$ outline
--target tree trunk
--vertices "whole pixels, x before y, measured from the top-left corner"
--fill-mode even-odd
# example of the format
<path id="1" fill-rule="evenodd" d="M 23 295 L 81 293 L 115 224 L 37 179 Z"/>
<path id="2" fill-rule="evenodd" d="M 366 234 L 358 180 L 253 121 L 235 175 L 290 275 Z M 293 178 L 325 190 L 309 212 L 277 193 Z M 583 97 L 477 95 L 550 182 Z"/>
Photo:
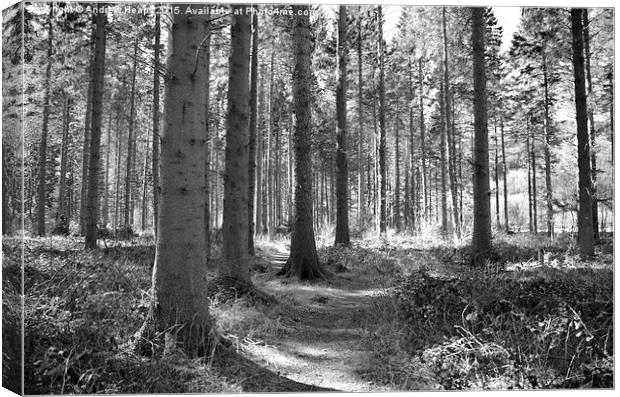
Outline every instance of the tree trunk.
<path id="1" fill-rule="evenodd" d="M 494 141 L 495 145 L 494 152 L 495 150 L 494 162 L 495 184 L 495 195 L 496 223 L 498 230 L 501 229 L 500 210 L 500 202 L 499 179 L 499 152 L 498 143 L 497 122 L 496 115 L 494 115 Z"/>
<path id="2" fill-rule="evenodd" d="M 86 235 L 87 199 L 88 175 L 90 146 L 92 107 L 93 85 L 93 74 L 92 59 L 94 55 L 94 40 L 95 34 L 94 29 L 91 33 L 90 52 L 89 78 L 87 93 L 87 97 L 84 134 L 84 142 L 82 162 L 82 173 L 80 199 L 80 214 L 79 218 L 80 226 L 80 235 Z"/>
<path id="3" fill-rule="evenodd" d="M 526 123 L 527 127 L 526 132 L 527 163 L 528 189 L 528 202 L 529 224 L 529 229 L 530 233 L 534 233 L 533 218 L 533 204 L 532 181 L 532 172 L 531 174 L 532 166 L 531 167 L 532 159 L 532 152 L 530 140 L 530 134 L 531 136 L 530 127 L 530 120 L 529 115 L 526 118 Z"/>
<path id="4" fill-rule="evenodd" d="M 121 143 L 122 139 L 120 125 L 120 110 L 121 109 L 117 108 L 116 131 L 116 149 L 115 153 L 116 157 L 115 178 L 115 191 L 114 198 L 115 196 L 114 217 L 114 223 L 113 227 L 115 232 L 119 225 L 120 207 L 120 190 L 121 168 Z M 117 106 L 121 106 L 118 103 Z"/>
<path id="5" fill-rule="evenodd" d="M 590 46 L 589 21 L 587 8 L 583 8 L 583 37 L 585 56 L 585 67 L 587 87 L 588 121 L 589 128 L 590 142 L 591 168 L 592 194 L 592 216 L 594 241 L 599 242 L 598 208 L 597 193 L 597 171 L 596 142 L 596 132 L 594 124 L 594 96 L 590 60 L 591 57 Z"/>
<path id="6" fill-rule="evenodd" d="M 131 202 L 132 200 L 131 184 L 133 175 L 134 152 L 133 148 L 135 144 L 134 134 L 135 104 L 136 79 L 137 69 L 138 39 L 136 39 L 134 43 L 134 59 L 132 71 L 132 82 L 130 98 L 130 112 L 128 130 L 128 152 L 126 166 L 125 188 L 124 205 L 124 227 L 132 226 Z"/>
<path id="7" fill-rule="evenodd" d="M 538 210 L 537 203 L 537 183 L 536 174 L 537 170 L 536 161 L 536 155 L 535 138 L 532 132 L 531 141 L 531 155 L 532 177 L 532 200 L 533 222 L 533 228 L 534 234 L 538 233 L 537 223 L 538 219 L 537 214 Z"/>
<path id="8" fill-rule="evenodd" d="M 172 28 L 169 36 L 167 69 L 168 75 L 165 84 L 165 121 L 161 143 L 161 184 L 160 207 L 156 254 L 153 272 L 152 301 L 148 319 L 157 331 L 165 333 L 165 350 L 173 350 L 178 342 L 190 355 L 206 353 L 213 325 L 207 303 L 205 276 L 204 195 L 205 152 L 204 142 L 206 100 L 205 89 L 207 82 L 205 51 L 200 49 L 200 44 L 207 33 L 207 15 L 189 15 L 182 13 L 173 15 Z"/>
<path id="9" fill-rule="evenodd" d="M 251 58 L 250 95 L 249 145 L 248 194 L 247 200 L 248 204 L 248 253 L 251 257 L 255 255 L 254 242 L 254 198 L 256 187 L 256 183 L 255 179 L 256 173 L 256 144 L 258 111 L 257 106 L 257 90 L 258 68 L 258 15 L 255 11 L 252 15 L 252 35 Z"/>
<path id="10" fill-rule="evenodd" d="M 441 115 L 440 138 L 440 150 L 441 194 L 441 234 L 443 238 L 448 237 L 449 229 L 449 225 L 447 203 L 447 172 L 446 168 L 447 156 L 447 127 L 446 118 L 447 110 L 445 102 L 445 87 L 443 79 L 440 84 L 441 110 L 440 109 Z"/>
<path id="11" fill-rule="evenodd" d="M 95 15 L 96 27 L 96 33 L 94 38 L 95 44 L 95 52 L 92 65 L 93 75 L 92 118 L 88 176 L 87 205 L 87 213 L 85 247 L 87 249 L 97 249 L 97 227 L 99 204 L 99 178 L 101 133 L 103 102 L 104 84 L 105 64 L 105 35 L 106 13 L 98 13 Z"/>
<path id="12" fill-rule="evenodd" d="M 363 143 L 363 112 L 362 89 L 363 85 L 362 80 L 362 42 L 362 17 L 361 6 L 358 6 L 357 46 L 358 76 L 358 150 L 359 173 L 358 180 L 358 227 L 361 231 L 364 229 L 365 217 L 365 205 L 364 201 L 365 193 L 364 168 Z"/>
<path id="13" fill-rule="evenodd" d="M 250 110 L 248 98 L 250 94 L 249 77 L 251 26 L 250 16 L 243 12 L 245 5 L 236 5 L 232 7 L 231 28 L 231 41 L 229 62 L 228 102 L 225 165 L 223 223 L 222 230 L 223 241 L 222 254 L 223 258 L 218 267 L 218 276 L 222 278 L 231 278 L 243 285 L 251 284 L 248 262 L 248 167 L 249 162 L 248 155 Z"/>
<path id="14" fill-rule="evenodd" d="M 71 101 L 68 93 L 65 93 L 63 109 L 63 127 L 62 131 L 61 154 L 60 174 L 58 208 L 57 218 L 62 222 L 67 222 L 68 214 L 67 215 L 68 210 L 66 197 L 67 185 L 67 180 L 66 176 L 67 172 L 68 152 L 68 147 L 70 115 L 70 105 Z"/>
<path id="15" fill-rule="evenodd" d="M 288 261 L 279 273 L 289 277 L 295 276 L 301 279 L 310 280 L 323 277 L 323 272 L 320 267 L 317 254 L 313 228 L 312 203 L 312 170 L 310 144 L 311 120 L 311 86 L 312 72 L 311 68 L 312 34 L 310 29 L 309 12 L 309 7 L 303 5 L 299 6 L 295 5 L 293 9 L 295 15 L 293 21 L 293 46 L 294 50 L 293 67 L 293 99 L 295 114 L 295 170 L 296 181 L 295 200 L 295 220 L 293 224 L 291 237 L 290 254 Z"/>
<path id="16" fill-rule="evenodd" d="M 111 140 L 112 118 L 112 107 L 110 104 L 110 112 L 108 116 L 108 125 L 106 137 L 105 173 L 104 178 L 103 191 L 102 198 L 103 202 L 102 207 L 102 219 L 103 217 L 102 225 L 103 229 L 107 227 L 109 220 L 109 197 L 108 193 L 109 175 L 109 167 L 111 147 Z"/>
<path id="17" fill-rule="evenodd" d="M 394 200 L 393 209 L 394 223 L 394 227 L 397 233 L 401 232 L 400 204 L 400 149 L 399 118 L 398 119 L 399 112 L 398 105 L 396 105 L 395 132 L 395 180 L 393 194 Z"/>
<path id="18" fill-rule="evenodd" d="M 420 91 L 419 102 L 420 124 L 421 165 L 422 169 L 421 180 L 421 190 L 423 195 L 424 209 L 424 220 L 428 222 L 429 216 L 429 204 L 428 189 L 426 159 L 425 136 L 424 104 L 423 78 L 422 55 L 418 60 L 418 83 Z"/>
<path id="19" fill-rule="evenodd" d="M 446 23 L 446 7 L 442 7 L 442 25 L 443 47 L 443 73 L 444 95 L 445 127 L 445 132 L 447 140 L 448 158 L 448 171 L 450 183 L 449 189 L 452 201 L 453 221 L 452 223 L 454 236 L 460 237 L 459 227 L 458 197 L 456 175 L 456 166 L 454 137 L 451 131 L 453 126 L 451 118 L 451 112 L 452 108 L 451 101 L 449 73 L 447 32 Z"/>
<path id="20" fill-rule="evenodd" d="M 210 115 L 210 78 L 211 74 L 210 70 L 211 62 L 211 26 L 209 22 L 207 26 L 207 34 L 203 40 L 201 50 L 205 52 L 206 73 L 205 82 L 205 128 L 204 133 L 207 144 L 205 147 L 205 172 L 204 176 L 205 180 L 205 199 L 204 218 L 205 240 L 205 255 L 208 264 L 211 257 L 211 191 L 210 186 L 211 168 L 211 150 L 214 144 L 211 136 Z"/>
<path id="21" fill-rule="evenodd" d="M 543 41 L 542 51 L 544 95 L 544 129 L 545 133 L 544 138 L 545 174 L 546 195 L 547 213 L 547 236 L 554 239 L 553 210 L 551 175 L 551 159 L 550 148 L 551 126 L 551 120 L 549 112 L 550 102 L 548 91 L 549 88 L 546 55 L 546 43 Z"/>
<path id="22" fill-rule="evenodd" d="M 339 8 L 338 27 L 337 56 L 338 81 L 336 89 L 337 129 L 336 170 L 337 174 L 336 191 L 337 189 L 335 245 L 350 245 L 348 209 L 348 163 L 346 149 L 347 130 L 346 109 L 346 99 L 347 83 L 346 79 L 347 53 L 346 43 L 347 37 L 347 24 L 346 7 L 342 5 Z"/>
<path id="23" fill-rule="evenodd" d="M 507 175 L 507 171 L 508 171 L 506 163 L 505 142 L 504 125 L 503 118 L 504 117 L 500 116 L 501 145 L 502 157 L 503 183 L 504 197 L 504 220 L 505 224 L 504 227 L 507 234 L 509 232 L 508 203 Z"/>
<path id="24" fill-rule="evenodd" d="M 159 198 L 160 192 L 159 173 L 160 139 L 160 71 L 161 67 L 160 62 L 160 48 L 161 26 L 161 19 L 160 15 L 161 9 L 157 6 L 155 14 L 154 39 L 154 63 L 153 86 L 153 115 L 152 173 L 153 199 L 153 222 L 155 239 L 157 239 L 158 228 L 157 227 L 157 220 L 159 216 Z"/>
<path id="25" fill-rule="evenodd" d="M 264 158 L 263 150 L 264 134 L 262 126 L 261 129 L 257 129 L 256 134 L 257 143 L 256 158 L 256 183 L 255 206 L 256 211 L 255 216 L 255 235 L 262 235 L 264 230 L 263 215 L 263 202 L 264 180 L 263 166 Z M 264 119 L 264 90 L 263 77 L 264 73 L 261 73 L 260 86 L 261 97 L 260 108 L 257 115 L 263 115 L 263 121 Z"/>
<path id="26" fill-rule="evenodd" d="M 578 241 L 581 257 L 588 258 L 594 256 L 594 237 L 592 217 L 592 187 L 590 171 L 590 142 L 587 127 L 587 112 L 586 87 L 584 73 L 583 22 L 582 14 L 584 10 L 571 8 L 572 44 L 573 56 L 577 134 L 579 181 Z"/>
<path id="27" fill-rule="evenodd" d="M 47 63 L 45 72 L 42 125 L 41 139 L 39 143 L 38 173 L 37 202 L 37 235 L 41 236 L 45 236 L 46 232 L 45 220 L 46 216 L 47 188 L 47 145 L 49 122 L 49 118 L 51 103 L 51 82 L 53 39 L 53 13 L 51 7 L 48 17 L 47 59 Z"/>
<path id="28" fill-rule="evenodd" d="M 148 167 L 148 160 L 149 138 L 147 134 L 144 150 L 144 157 L 143 168 L 142 183 L 141 206 L 141 230 L 146 230 L 147 224 L 148 207 L 147 202 L 147 181 L 148 175 L 147 171 Z"/>
<path id="29" fill-rule="evenodd" d="M 272 49 L 270 64 L 270 76 L 268 96 L 267 123 L 267 167 L 266 171 L 267 181 L 267 188 L 266 192 L 267 196 L 267 210 L 266 214 L 267 220 L 266 224 L 268 237 L 270 241 L 274 239 L 274 185 L 274 172 L 272 160 L 272 153 L 273 149 L 272 145 L 273 123 L 273 109 L 274 75 L 274 61 L 275 53 Z"/>
<path id="30" fill-rule="evenodd" d="M 387 168 L 386 165 L 386 137 L 385 114 L 385 101 L 384 62 L 383 20 L 382 6 L 377 6 L 378 31 L 379 65 L 379 125 L 380 129 L 379 146 L 380 189 L 379 197 L 380 199 L 380 235 L 385 237 L 386 233 L 386 224 L 387 220 L 386 205 Z"/>
<path id="31" fill-rule="evenodd" d="M 473 177 L 474 187 L 473 195 L 474 201 L 474 226 L 472 242 L 473 248 L 472 264 L 477 265 L 483 264 L 490 255 L 491 245 L 491 222 L 489 196 L 489 183 L 488 139 L 487 120 L 485 61 L 485 37 L 484 8 L 472 8 L 473 29 L 472 34 L 473 60 L 474 94 L 474 131 L 475 135 L 474 146 L 474 173 Z"/>

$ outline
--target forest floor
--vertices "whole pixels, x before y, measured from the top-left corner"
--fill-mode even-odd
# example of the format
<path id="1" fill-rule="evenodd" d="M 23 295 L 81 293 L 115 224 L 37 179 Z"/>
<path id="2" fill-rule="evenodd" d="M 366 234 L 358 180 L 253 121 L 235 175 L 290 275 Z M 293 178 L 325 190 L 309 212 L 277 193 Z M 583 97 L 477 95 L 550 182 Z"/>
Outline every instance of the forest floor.
<path id="1" fill-rule="evenodd" d="M 469 268 L 467 244 L 446 244 L 433 237 L 415 239 L 405 236 L 356 240 L 351 248 L 332 247 L 319 243 L 319 258 L 329 277 L 323 280 L 304 282 L 274 276 L 287 258 L 287 240 L 256 242 L 257 256 L 251 265 L 253 282 L 257 289 L 276 298 L 273 302 L 261 302 L 247 296 L 231 299 L 216 295 L 209 303 L 220 333 L 232 343 L 232 355 L 208 360 L 175 356 L 155 359 L 137 356 L 127 349 L 147 314 L 154 248 L 152 239 L 140 238 L 116 243 L 98 251 L 83 251 L 81 237 L 25 238 L 22 252 L 19 239 L 3 238 L 3 339 L 10 340 L 10 332 L 19 322 L 17 295 L 21 259 L 25 264 L 25 378 L 28 394 L 71 393 L 211 393 L 333 390 L 378 392 L 412 390 L 534 389 L 538 388 L 613 387 L 613 235 L 604 236 L 593 261 L 579 260 L 572 237 L 562 236 L 553 242 L 539 235 L 496 236 L 493 261 L 482 269 Z M 4 349 L 5 364 L 15 360 L 17 352 Z"/>

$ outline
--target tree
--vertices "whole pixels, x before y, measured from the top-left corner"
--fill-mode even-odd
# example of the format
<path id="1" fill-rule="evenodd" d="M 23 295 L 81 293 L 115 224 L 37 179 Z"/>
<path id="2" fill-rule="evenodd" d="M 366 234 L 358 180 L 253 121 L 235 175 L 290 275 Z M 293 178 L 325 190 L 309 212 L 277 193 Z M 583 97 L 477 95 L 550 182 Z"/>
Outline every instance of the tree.
<path id="1" fill-rule="evenodd" d="M 96 30 L 94 39 L 95 45 L 95 50 L 92 67 L 93 73 L 93 79 L 91 131 L 88 178 L 86 230 L 85 243 L 86 249 L 97 249 L 97 224 L 99 213 L 99 185 L 100 151 L 104 83 L 105 63 L 105 35 L 106 13 L 97 13 L 95 17 Z"/>
<path id="2" fill-rule="evenodd" d="M 207 33 L 207 15 L 200 14 L 192 15 L 181 13 L 173 15 L 172 26 L 168 39 L 167 73 L 165 81 L 165 120 L 161 141 L 161 190 L 155 262 L 153 271 L 152 300 L 146 326 L 152 326 L 156 331 L 165 332 L 165 350 L 173 350 L 178 343 L 190 354 L 205 353 L 213 325 L 213 321 L 209 313 L 205 278 L 204 193 L 205 152 L 204 143 L 206 100 L 205 90 L 206 64 L 205 53 L 202 42 Z"/>
<path id="3" fill-rule="evenodd" d="M 599 240 L 599 232 L 598 209 L 596 182 L 597 180 L 597 160 L 595 148 L 596 148 L 596 135 L 594 121 L 594 94 L 591 67 L 590 32 L 590 24 L 587 7 L 582 11 L 583 17 L 583 35 L 585 62 L 585 68 L 587 87 L 587 98 L 588 120 L 590 144 L 591 164 L 592 198 L 592 211 L 593 233 L 595 242 Z"/>
<path id="4" fill-rule="evenodd" d="M 153 196 L 153 207 L 154 233 L 157 238 L 157 221 L 159 214 L 159 183 L 160 129 L 160 91 L 160 47 L 161 25 L 161 10 L 158 6 L 155 11 L 154 38 L 154 43 L 153 48 L 154 52 L 153 65 L 153 109 L 152 114 L 153 120 L 152 135 L 152 174 Z"/>
<path id="5" fill-rule="evenodd" d="M 248 193 L 248 254 L 252 256 L 255 254 L 254 245 L 254 233 L 255 229 L 254 222 L 254 197 L 256 189 L 256 180 L 255 182 L 257 164 L 256 157 L 256 151 L 257 121 L 258 117 L 257 98 L 258 68 L 258 13 L 254 12 L 252 16 L 252 34 L 250 92 L 249 150 Z"/>
<path id="6" fill-rule="evenodd" d="M 288 277 L 295 276 L 303 280 L 310 280 L 323 277 L 324 273 L 319 265 L 313 227 L 312 200 L 312 179 L 310 143 L 311 114 L 310 110 L 311 100 L 311 84 L 312 76 L 311 65 L 312 37 L 309 18 L 309 6 L 293 6 L 294 17 L 293 22 L 293 94 L 295 118 L 294 128 L 295 172 L 296 183 L 295 194 L 295 215 L 292 229 L 290 255 L 285 265 L 279 274 Z"/>
<path id="7" fill-rule="evenodd" d="M 336 162 L 337 184 L 337 200 L 336 207 L 337 211 L 336 222 L 335 245 L 341 244 L 346 246 L 350 245 L 348 214 L 348 163 L 346 149 L 347 130 L 346 111 L 346 97 L 347 83 L 346 79 L 347 53 L 347 24 L 346 7 L 341 5 L 339 8 L 337 53 L 338 61 L 337 65 L 338 73 L 338 81 L 336 89 L 337 125 L 337 145 Z"/>
<path id="8" fill-rule="evenodd" d="M 474 93 L 474 166 L 473 178 L 474 188 L 473 192 L 474 204 L 474 224 L 472 244 L 473 248 L 472 264 L 481 265 L 490 255 L 491 243 L 491 220 L 489 194 L 490 193 L 489 176 L 488 137 L 487 125 L 485 60 L 484 51 L 485 42 L 484 21 L 484 8 L 471 8 L 473 25 L 472 34 Z"/>
<path id="9" fill-rule="evenodd" d="M 131 190 L 134 167 L 134 152 L 136 144 L 134 134 L 135 115 L 136 82 L 139 43 L 137 36 L 134 40 L 134 48 L 132 74 L 131 81 L 130 110 L 128 130 L 128 138 L 126 167 L 124 205 L 124 226 L 126 227 L 133 226 L 133 199 Z"/>
<path id="10" fill-rule="evenodd" d="M 232 278 L 242 284 L 251 284 L 247 261 L 248 251 L 248 174 L 248 154 L 250 110 L 249 105 L 249 67 L 251 28 L 249 15 L 244 12 L 245 6 L 236 4 L 232 8 L 231 25 L 231 41 L 229 61 L 228 105 L 225 162 L 223 223 L 222 229 L 223 243 L 222 253 L 223 259 L 218 268 L 218 277 Z"/>
<path id="11" fill-rule="evenodd" d="M 592 217 L 592 183 L 590 169 L 590 141 L 587 128 L 588 122 L 584 65 L 583 20 L 583 10 L 572 8 L 571 13 L 572 46 L 575 92 L 575 99 L 577 130 L 578 163 L 579 175 L 578 181 L 579 189 L 578 232 L 578 242 L 581 256 L 586 258 L 594 256 L 594 235 Z"/>
<path id="12" fill-rule="evenodd" d="M 385 53 L 383 35 L 383 21 L 382 6 L 377 7 L 378 34 L 379 82 L 378 86 L 379 96 L 379 130 L 380 128 L 378 155 L 379 153 L 379 171 L 380 187 L 379 191 L 380 209 L 379 227 L 380 235 L 385 236 L 386 232 L 387 216 L 386 199 L 387 177 L 386 154 L 386 137 L 385 114 L 385 79 L 384 75 L 385 71 L 384 61 Z"/>
<path id="13" fill-rule="evenodd" d="M 51 91 L 51 79 L 53 44 L 53 9 L 51 6 L 48 17 L 47 59 L 47 63 L 45 72 L 43 110 L 43 116 L 40 144 L 39 143 L 38 174 L 39 178 L 37 192 L 37 234 L 44 237 L 46 233 L 45 223 L 47 195 L 47 157 L 48 135 L 50 109 L 51 105 L 50 101 Z"/>

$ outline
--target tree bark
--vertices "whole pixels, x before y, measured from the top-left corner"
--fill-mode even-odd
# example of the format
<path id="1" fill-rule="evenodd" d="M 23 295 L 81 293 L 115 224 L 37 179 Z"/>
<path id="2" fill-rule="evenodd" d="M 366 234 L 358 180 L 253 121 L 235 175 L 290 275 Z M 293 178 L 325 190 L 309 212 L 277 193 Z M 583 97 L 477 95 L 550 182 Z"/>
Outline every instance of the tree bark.
<path id="1" fill-rule="evenodd" d="M 473 29 L 472 34 L 473 60 L 474 94 L 474 173 L 473 177 L 474 187 L 474 226 L 472 243 L 473 247 L 472 263 L 479 266 L 484 263 L 490 255 L 491 245 L 491 230 L 489 194 L 490 190 L 489 183 L 488 139 L 487 120 L 485 61 L 485 37 L 484 8 L 472 8 Z"/>
<path id="2" fill-rule="evenodd" d="M 358 63 L 357 67 L 358 77 L 358 94 L 357 98 L 358 102 L 358 159 L 359 165 L 358 188 L 358 228 L 363 231 L 365 220 L 365 205 L 364 201 L 365 193 L 364 168 L 363 143 L 363 112 L 362 89 L 363 85 L 362 78 L 362 68 L 363 64 L 362 57 L 362 17 L 361 6 L 358 6 L 357 43 L 357 59 Z"/>
<path id="3" fill-rule="evenodd" d="M 97 249 L 97 227 L 99 204 L 99 178 L 100 156 L 101 128 L 102 122 L 105 64 L 105 35 L 106 13 L 97 13 L 95 17 L 96 27 L 95 40 L 95 52 L 92 65 L 93 75 L 92 118 L 88 176 L 87 211 L 85 246 L 86 249 Z"/>
<path id="4" fill-rule="evenodd" d="M 594 256 L 594 235 L 592 217 L 592 184 L 590 172 L 590 142 L 587 127 L 587 111 L 586 88 L 584 73 L 583 20 L 582 15 L 584 10 L 572 8 L 571 12 L 572 42 L 574 74 L 577 135 L 579 180 L 578 242 L 581 256 L 587 258 Z"/>
<path id="5" fill-rule="evenodd" d="M 444 91 L 445 131 L 447 140 L 448 162 L 448 171 L 450 183 L 449 187 L 452 203 L 452 226 L 454 235 L 460 238 L 460 233 L 458 203 L 458 197 L 456 175 L 456 154 L 454 141 L 454 137 L 451 131 L 453 126 L 451 118 L 451 109 L 452 111 L 451 101 L 449 71 L 447 31 L 446 24 L 446 7 L 442 7 L 442 25 L 443 47 L 443 77 Z"/>
<path id="6" fill-rule="evenodd" d="M 257 164 L 256 157 L 257 116 L 258 118 L 257 99 L 258 59 L 258 15 L 255 11 L 252 15 L 252 35 L 251 58 L 250 95 L 249 145 L 248 194 L 248 253 L 251 257 L 255 255 L 254 242 L 254 233 L 255 229 L 254 222 L 254 197 L 256 189 L 256 180 L 255 182 Z"/>
<path id="7" fill-rule="evenodd" d="M 261 128 L 256 131 L 257 146 L 256 155 L 256 183 L 255 206 L 256 211 L 255 214 L 255 235 L 262 235 L 264 231 L 263 214 L 263 202 L 264 180 L 263 166 L 264 160 L 263 148 L 264 132 L 261 122 Z M 264 120 L 264 86 L 263 79 L 264 73 L 261 73 L 260 84 L 261 99 L 258 114 L 263 115 L 263 122 Z"/>
<path id="8" fill-rule="evenodd" d="M 429 206 L 430 204 L 428 195 L 427 180 L 426 152 L 425 137 L 424 103 L 423 78 L 423 61 L 421 55 L 418 60 L 418 83 L 420 91 L 419 102 L 420 124 L 420 132 L 421 158 L 420 160 L 422 169 L 421 180 L 421 190 L 423 195 L 424 209 L 424 217 L 425 223 L 429 218 Z"/>
<path id="9" fill-rule="evenodd" d="M 87 93 L 87 98 L 85 119 L 84 138 L 84 142 L 82 162 L 82 173 L 80 199 L 80 214 L 79 216 L 80 232 L 81 236 L 86 234 L 87 200 L 88 174 L 90 146 L 92 107 L 93 85 L 93 74 L 92 59 L 94 55 L 94 41 L 95 33 L 94 28 L 91 32 L 90 51 L 90 57 L 91 63 L 89 66 L 89 79 Z"/>
<path id="10" fill-rule="evenodd" d="M 47 146 L 49 122 L 49 118 L 51 103 L 51 77 L 52 65 L 53 43 L 53 14 L 51 6 L 48 18 L 47 58 L 47 63 L 45 73 L 42 124 L 41 139 L 39 143 L 38 173 L 37 200 L 37 235 L 41 236 L 45 236 L 46 232 L 45 220 L 46 216 L 47 188 Z"/>
<path id="11" fill-rule="evenodd" d="M 63 109 L 63 126 L 62 130 L 61 153 L 60 176 L 59 189 L 58 210 L 57 217 L 62 222 L 68 222 L 66 193 L 67 189 L 67 180 L 66 176 L 67 172 L 68 152 L 68 148 L 70 108 L 71 102 L 69 94 L 65 93 Z"/>
<path id="12" fill-rule="evenodd" d="M 379 157 L 380 179 L 380 191 L 379 195 L 380 201 L 380 219 L 379 223 L 380 235 L 385 237 L 386 233 L 386 224 L 387 220 L 386 203 L 387 171 L 386 162 L 386 137 L 385 114 L 385 103 L 384 52 L 383 29 L 383 21 L 382 6 L 377 6 L 378 31 L 379 65 L 379 84 L 378 88 L 379 94 L 379 126 L 380 130 L 379 143 Z"/>
<path id="13" fill-rule="evenodd" d="M 447 127 L 446 118 L 447 110 L 445 102 L 445 87 L 443 79 L 440 84 L 441 110 L 440 143 L 440 161 L 441 183 L 441 234 L 443 238 L 447 238 L 449 231 L 449 224 L 447 204 L 447 172 L 446 168 L 447 158 Z"/>
<path id="14" fill-rule="evenodd" d="M 213 321 L 209 314 L 205 277 L 204 194 L 205 153 L 204 142 L 206 100 L 205 89 L 207 82 L 205 51 L 198 48 L 207 33 L 207 16 L 199 14 L 190 16 L 184 13 L 174 14 L 168 46 L 167 75 L 165 82 L 165 120 L 161 142 L 161 188 L 159 221 L 153 279 L 151 307 L 148 320 L 157 331 L 165 333 L 165 350 L 174 350 L 178 342 L 190 355 L 206 353 L 211 336 Z"/>
<path id="15" fill-rule="evenodd" d="M 267 167 L 266 171 L 267 181 L 267 188 L 266 192 L 267 198 L 267 207 L 266 216 L 267 220 L 266 224 L 268 237 L 270 241 L 274 239 L 274 169 L 272 159 L 273 143 L 272 145 L 273 136 L 273 112 L 274 72 L 274 67 L 275 53 L 272 49 L 270 64 L 270 75 L 268 96 L 267 123 Z"/>
<path id="16" fill-rule="evenodd" d="M 223 258 L 218 267 L 218 278 L 230 278 L 243 285 L 251 284 L 248 262 L 248 167 L 249 162 L 248 155 L 250 110 L 248 98 L 250 94 L 249 77 L 251 26 L 250 16 L 244 12 L 245 5 L 233 5 L 232 9 L 231 24 L 231 43 L 229 61 L 228 100 L 225 166 L 223 220 L 222 232 L 223 240 L 222 254 Z"/>
<path id="17" fill-rule="evenodd" d="M 585 56 L 585 67 L 587 86 L 588 125 L 589 126 L 590 144 L 591 168 L 592 192 L 592 216 L 594 241 L 598 243 L 599 239 L 598 204 L 597 197 L 597 171 L 596 142 L 596 132 L 594 124 L 594 98 L 590 59 L 591 58 L 589 24 L 588 11 L 585 7 L 583 10 L 583 37 Z"/>
<path id="18" fill-rule="evenodd" d="M 504 225 L 506 233 L 510 232 L 509 231 L 508 202 L 507 174 L 507 170 L 508 171 L 506 163 L 505 142 L 504 125 L 503 118 L 504 117 L 500 116 L 501 145 L 502 157 L 503 183 L 504 197 L 504 219 L 505 225 Z"/>
<path id="19" fill-rule="evenodd" d="M 111 147 L 112 114 L 112 106 L 110 105 L 109 113 L 108 118 L 108 126 L 106 135 L 105 160 L 105 170 L 102 199 L 103 200 L 102 209 L 102 227 L 105 228 L 107 227 L 109 220 L 109 191 L 108 187 L 109 181 L 109 167 Z"/>
<path id="20" fill-rule="evenodd" d="M 551 158 L 550 149 L 551 127 L 551 120 L 549 110 L 550 105 L 548 76 L 546 54 L 546 44 L 543 40 L 542 53 L 542 61 L 544 93 L 544 129 L 545 133 L 544 138 L 545 174 L 546 195 L 547 213 L 547 236 L 554 239 L 553 210 L 552 190 L 551 177 Z"/>
<path id="21" fill-rule="evenodd" d="M 130 112 L 128 130 L 128 152 L 126 166 L 125 186 L 124 207 L 124 227 L 132 226 L 132 215 L 131 207 L 132 197 L 131 186 L 133 174 L 134 152 L 135 139 L 134 138 L 135 106 L 136 78 L 137 68 L 138 40 L 135 38 L 134 47 L 134 59 L 132 71 L 132 82 L 130 98 Z"/>
<path id="22" fill-rule="evenodd" d="M 528 114 L 526 117 L 526 123 L 527 127 L 526 132 L 526 140 L 527 162 L 528 191 L 528 203 L 529 225 L 529 229 L 530 233 L 534 233 L 533 218 L 533 205 L 532 182 L 532 177 L 531 172 L 532 168 L 531 164 L 532 160 L 532 152 L 530 140 L 530 134 L 531 136 L 530 127 L 530 119 Z"/>
<path id="23" fill-rule="evenodd" d="M 399 112 L 398 105 L 396 105 L 395 130 L 395 151 L 394 155 L 395 159 L 395 180 L 393 193 L 394 201 L 393 205 L 394 227 L 398 234 L 401 230 L 400 205 L 400 150 L 399 117 L 398 119 Z"/>
<path id="24" fill-rule="evenodd" d="M 290 255 L 288 261 L 279 273 L 289 277 L 295 276 L 301 279 L 309 280 L 324 277 L 323 272 L 319 264 L 313 228 L 312 201 L 312 170 L 310 146 L 311 118 L 311 84 L 312 74 L 311 65 L 312 37 L 309 18 L 309 7 L 305 5 L 294 5 L 293 10 L 295 15 L 293 21 L 293 99 L 295 115 L 295 173 L 296 179 L 295 202 L 295 219 L 292 230 Z"/>
<path id="25" fill-rule="evenodd" d="M 336 173 L 337 171 L 336 193 L 337 197 L 336 210 L 336 220 L 335 245 L 350 246 L 348 206 L 348 162 L 346 150 L 347 131 L 346 108 L 346 99 L 347 83 L 346 79 L 347 53 L 346 43 L 347 37 L 347 25 L 346 6 L 339 6 L 338 27 L 337 56 L 337 62 L 338 80 L 336 90 L 337 124 Z"/>
<path id="26" fill-rule="evenodd" d="M 153 86 L 153 112 L 152 163 L 153 206 L 153 222 L 155 239 L 157 239 L 158 228 L 157 227 L 157 220 L 159 216 L 159 197 L 160 193 L 159 168 L 160 146 L 160 68 L 161 70 L 160 60 L 161 17 L 160 14 L 161 10 L 158 6 L 155 13 L 154 40 L 154 63 Z"/>

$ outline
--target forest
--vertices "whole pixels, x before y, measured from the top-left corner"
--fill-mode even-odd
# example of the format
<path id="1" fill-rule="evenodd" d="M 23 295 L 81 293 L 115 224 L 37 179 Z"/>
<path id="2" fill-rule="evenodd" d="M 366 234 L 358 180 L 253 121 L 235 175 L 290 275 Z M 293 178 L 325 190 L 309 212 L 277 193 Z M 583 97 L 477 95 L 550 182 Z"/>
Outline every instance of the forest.
<path id="1" fill-rule="evenodd" d="M 398 391 L 614 388 L 614 8 L 515 8 L 515 28 L 509 35 L 496 14 L 503 7 L 263 4 L 20 2 L 2 11 L 2 386 L 18 394 L 98 394 L 288 392 L 393 392 Z"/>

